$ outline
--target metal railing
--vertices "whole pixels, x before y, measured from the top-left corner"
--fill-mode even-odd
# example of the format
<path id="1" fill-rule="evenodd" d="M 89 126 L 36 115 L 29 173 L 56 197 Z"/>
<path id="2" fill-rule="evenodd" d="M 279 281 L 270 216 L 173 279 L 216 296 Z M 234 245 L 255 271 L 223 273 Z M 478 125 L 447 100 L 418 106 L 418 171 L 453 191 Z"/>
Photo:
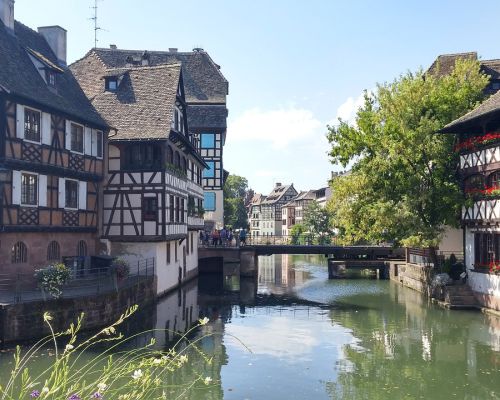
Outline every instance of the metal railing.
<path id="1" fill-rule="evenodd" d="M 211 234 L 199 241 L 200 246 L 207 247 L 238 247 L 246 245 L 275 245 L 279 246 L 286 245 L 300 245 L 304 246 L 315 245 L 337 245 L 337 238 L 335 237 L 313 235 L 305 234 L 296 236 L 288 235 L 279 235 L 247 236 L 244 241 L 239 239 L 238 232 L 230 242 L 228 239 L 214 238 Z"/>
<path id="2" fill-rule="evenodd" d="M 62 288 L 62 294 L 60 298 L 67 299 L 93 296 L 105 293 L 114 292 L 137 285 L 155 274 L 156 267 L 154 258 L 150 258 L 139 260 L 129 265 L 129 273 L 125 276 L 118 276 L 115 271 L 108 269 L 91 269 L 87 271 L 72 270 L 70 279 Z M 19 274 L 0 274 L 0 303 L 6 304 L 23 303 L 45 300 L 51 300 L 52 296 L 38 287 L 34 274 Z"/>

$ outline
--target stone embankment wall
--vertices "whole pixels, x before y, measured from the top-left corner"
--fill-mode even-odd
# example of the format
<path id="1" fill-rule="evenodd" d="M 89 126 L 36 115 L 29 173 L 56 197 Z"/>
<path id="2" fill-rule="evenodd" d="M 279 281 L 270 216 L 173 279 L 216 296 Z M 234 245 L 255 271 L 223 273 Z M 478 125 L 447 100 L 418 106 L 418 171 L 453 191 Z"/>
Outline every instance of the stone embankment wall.
<path id="1" fill-rule="evenodd" d="M 117 292 L 110 292 L 90 297 L 83 297 L 71 299 L 63 299 L 6 305 L 0 305 L 0 339 L 1 343 L 10 342 L 17 342 L 40 338 L 49 335 L 50 331 L 43 319 L 43 313 L 48 312 L 53 318 L 51 324 L 56 332 L 64 331 L 69 327 L 70 323 L 75 322 L 80 314 L 84 313 L 83 329 L 88 330 L 105 327 L 115 322 L 126 309 L 134 305 L 144 306 L 155 301 L 156 297 L 156 280 L 153 276 L 141 281 L 137 284 L 123 289 Z"/>
<path id="2" fill-rule="evenodd" d="M 391 261 L 389 265 L 389 276 L 390 280 L 398 282 L 405 286 L 423 293 L 428 293 L 428 281 L 429 267 L 408 263 L 404 261 Z"/>

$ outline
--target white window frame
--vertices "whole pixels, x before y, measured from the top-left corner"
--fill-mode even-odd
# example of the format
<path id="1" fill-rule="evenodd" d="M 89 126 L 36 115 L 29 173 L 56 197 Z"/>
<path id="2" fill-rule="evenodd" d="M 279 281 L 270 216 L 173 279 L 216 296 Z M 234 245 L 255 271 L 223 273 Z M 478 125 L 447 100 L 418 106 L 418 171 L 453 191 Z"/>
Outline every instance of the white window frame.
<path id="1" fill-rule="evenodd" d="M 80 197 L 80 181 L 74 179 L 66 178 L 64 180 L 64 206 L 63 208 L 67 210 L 77 210 L 79 209 Z M 76 208 L 74 207 L 68 207 L 66 204 L 66 182 L 68 181 L 72 181 L 77 183 L 77 188 L 76 199 L 77 201 Z"/>
<path id="2" fill-rule="evenodd" d="M 20 171 L 19 192 L 19 205 L 23 207 L 30 207 L 35 208 L 39 207 L 40 199 L 40 177 L 38 173 L 29 171 Z M 36 176 L 37 182 L 36 181 L 37 188 L 36 192 L 37 198 L 36 204 L 27 204 L 22 202 L 22 178 L 24 174 Z"/>
<path id="3" fill-rule="evenodd" d="M 23 136 L 23 141 L 36 144 L 41 144 L 42 142 L 43 128 L 43 112 L 40 110 L 32 107 L 24 106 L 23 107 L 23 124 L 22 122 L 23 127 L 23 131 L 22 138 Z M 28 139 L 26 139 L 25 124 L 26 110 L 37 112 L 40 114 L 40 125 L 39 127 L 40 131 L 39 133 L 40 139 L 39 141 L 35 141 Z"/>
<path id="4" fill-rule="evenodd" d="M 77 123 L 73 121 L 69 121 L 69 132 L 67 136 L 68 136 L 69 140 L 69 150 L 74 153 L 82 155 L 84 155 L 85 151 L 85 126 L 81 124 Z M 83 138 L 82 137 L 83 147 L 82 152 L 75 150 L 72 149 L 71 142 L 71 134 L 72 136 L 71 128 L 73 124 L 82 128 L 82 132 Z"/>

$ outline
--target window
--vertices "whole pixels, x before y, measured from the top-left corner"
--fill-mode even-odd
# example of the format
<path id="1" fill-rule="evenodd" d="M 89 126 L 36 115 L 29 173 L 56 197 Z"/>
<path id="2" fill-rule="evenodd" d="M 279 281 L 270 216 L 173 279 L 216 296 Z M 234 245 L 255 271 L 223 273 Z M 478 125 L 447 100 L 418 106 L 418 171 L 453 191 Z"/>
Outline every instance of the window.
<path id="1" fill-rule="evenodd" d="M 211 133 L 202 133 L 201 136 L 201 148 L 204 149 L 211 148 L 215 148 L 215 134 Z"/>
<path id="2" fill-rule="evenodd" d="M 56 77 L 55 72 L 47 69 L 46 72 L 46 81 L 48 85 L 54 87 L 56 84 Z"/>
<path id="3" fill-rule="evenodd" d="M 146 197 L 148 198 L 144 198 L 143 209 L 143 220 L 146 221 L 156 221 L 157 219 L 157 215 L 158 207 L 157 198 L 155 197 Z"/>
<path id="4" fill-rule="evenodd" d="M 173 151 L 171 146 L 167 145 L 166 150 L 166 162 L 170 164 L 173 164 Z"/>
<path id="5" fill-rule="evenodd" d="M 143 170 L 160 169 L 162 157 L 161 154 L 161 149 L 160 145 L 146 144 L 136 144 L 132 145 L 128 145 L 125 149 L 125 153 L 124 168 L 127 169 Z"/>
<path id="6" fill-rule="evenodd" d="M 71 124 L 71 147 L 70 145 L 71 150 L 76 152 L 83 153 L 84 149 L 84 131 L 83 126 L 72 123 Z"/>
<path id="7" fill-rule="evenodd" d="M 175 222 L 179 222 L 180 220 L 179 211 L 180 213 L 180 198 L 176 197 L 175 200 Z"/>
<path id="8" fill-rule="evenodd" d="M 490 175 L 490 186 L 496 188 L 500 188 L 500 171 L 496 171 Z"/>
<path id="9" fill-rule="evenodd" d="M 36 142 L 40 142 L 41 122 L 41 112 L 25 108 L 24 115 L 25 113 L 24 126 L 24 139 Z"/>
<path id="10" fill-rule="evenodd" d="M 170 209 L 170 222 L 174 222 L 174 196 L 172 195 L 170 195 L 170 199 L 169 203 Z"/>
<path id="11" fill-rule="evenodd" d="M 105 89 L 108 91 L 112 91 L 112 92 L 116 91 L 118 86 L 118 82 L 116 77 L 110 77 L 112 78 L 107 78 L 105 82 Z"/>
<path id="12" fill-rule="evenodd" d="M 38 176 L 36 175 L 23 173 L 21 177 L 21 205 L 38 205 Z"/>
<path id="13" fill-rule="evenodd" d="M 47 253 L 47 261 L 56 261 L 60 259 L 60 247 L 57 241 L 51 241 L 48 246 Z"/>
<path id="14" fill-rule="evenodd" d="M 87 245 L 85 241 L 84 240 L 80 240 L 78 243 L 77 250 L 77 254 L 79 257 L 83 257 L 87 256 Z"/>
<path id="15" fill-rule="evenodd" d="M 181 218 L 181 222 L 184 222 L 185 220 L 185 199 L 181 199 L 180 201 L 181 207 L 180 214 Z"/>
<path id="16" fill-rule="evenodd" d="M 27 248 L 25 244 L 23 242 L 19 241 L 19 242 L 15 243 L 11 250 L 11 262 L 15 264 L 20 263 L 26 263 L 27 261 Z"/>
<path id="17" fill-rule="evenodd" d="M 206 178 L 211 178 L 215 177 L 215 170 L 214 161 L 207 161 L 208 169 L 205 169 L 203 172 L 203 177 Z"/>
<path id="18" fill-rule="evenodd" d="M 65 182 L 65 208 L 77 209 L 78 207 L 78 202 L 79 188 L 78 181 L 77 181 L 66 179 Z"/>
<path id="19" fill-rule="evenodd" d="M 171 244 L 172 243 L 168 242 L 166 244 L 166 251 L 167 263 L 170 263 L 171 259 Z"/>
<path id="20" fill-rule="evenodd" d="M 178 260 L 178 250 L 177 241 L 174 241 L 175 258 L 176 263 Z"/>
<path id="21" fill-rule="evenodd" d="M 99 131 L 97 131 L 96 134 L 96 155 L 98 158 L 102 158 L 103 156 L 103 132 Z"/>
<path id="22" fill-rule="evenodd" d="M 215 200 L 216 198 L 215 193 L 211 192 L 205 192 L 204 195 L 204 209 L 207 211 L 215 211 L 216 207 L 215 206 Z"/>
<path id="23" fill-rule="evenodd" d="M 190 248 L 189 244 L 190 240 L 190 234 L 189 232 L 186 238 L 186 248 L 187 254 L 189 254 L 189 250 Z"/>

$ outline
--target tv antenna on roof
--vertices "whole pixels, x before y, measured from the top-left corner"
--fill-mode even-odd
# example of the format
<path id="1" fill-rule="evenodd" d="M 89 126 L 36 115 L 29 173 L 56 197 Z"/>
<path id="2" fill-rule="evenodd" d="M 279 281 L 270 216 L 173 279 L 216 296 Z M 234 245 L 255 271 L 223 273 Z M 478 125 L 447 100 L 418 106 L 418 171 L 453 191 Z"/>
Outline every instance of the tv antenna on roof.
<path id="1" fill-rule="evenodd" d="M 98 39 L 97 36 L 97 32 L 100 30 L 106 30 L 98 26 L 98 2 L 104 0 L 94 0 L 94 6 L 90 8 L 94 9 L 93 17 L 89 18 L 90 20 L 94 21 L 94 48 L 97 48 Z"/>

